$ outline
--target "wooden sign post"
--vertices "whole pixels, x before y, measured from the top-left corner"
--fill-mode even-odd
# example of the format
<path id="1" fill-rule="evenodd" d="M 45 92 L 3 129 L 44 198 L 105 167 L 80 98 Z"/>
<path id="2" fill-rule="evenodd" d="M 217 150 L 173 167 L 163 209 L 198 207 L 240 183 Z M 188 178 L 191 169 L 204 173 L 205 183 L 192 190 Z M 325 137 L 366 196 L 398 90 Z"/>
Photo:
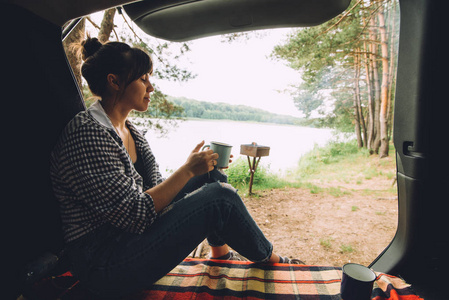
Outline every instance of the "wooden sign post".
<path id="1" fill-rule="evenodd" d="M 250 144 L 242 144 L 240 148 L 240 154 L 245 155 L 246 155 L 248 160 L 249 166 L 250 177 L 249 190 L 249 194 L 252 194 L 252 187 L 254 178 L 254 174 L 256 171 L 259 162 L 262 156 L 267 156 L 269 155 L 270 147 L 264 146 L 260 146 L 256 143 L 254 142 Z M 252 164 L 250 158 L 250 157 L 253 157 Z"/>

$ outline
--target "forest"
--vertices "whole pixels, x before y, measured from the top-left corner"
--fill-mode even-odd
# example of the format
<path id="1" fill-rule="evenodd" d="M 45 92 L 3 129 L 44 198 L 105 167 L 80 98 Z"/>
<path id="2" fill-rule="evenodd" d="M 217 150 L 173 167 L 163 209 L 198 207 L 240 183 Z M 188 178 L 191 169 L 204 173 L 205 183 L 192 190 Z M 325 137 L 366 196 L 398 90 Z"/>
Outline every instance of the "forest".
<path id="1" fill-rule="evenodd" d="M 399 36 L 399 4 L 397 0 L 353 0 L 345 12 L 322 25 L 295 30 L 289 37 L 286 43 L 275 48 L 272 55 L 277 58 L 288 62 L 289 66 L 301 73 L 302 82 L 295 86 L 291 93 L 297 107 L 308 116 L 318 113 L 321 119 L 330 126 L 345 131 L 354 130 L 359 147 L 364 147 L 382 157 L 388 156 L 389 143 L 391 139 Z"/>

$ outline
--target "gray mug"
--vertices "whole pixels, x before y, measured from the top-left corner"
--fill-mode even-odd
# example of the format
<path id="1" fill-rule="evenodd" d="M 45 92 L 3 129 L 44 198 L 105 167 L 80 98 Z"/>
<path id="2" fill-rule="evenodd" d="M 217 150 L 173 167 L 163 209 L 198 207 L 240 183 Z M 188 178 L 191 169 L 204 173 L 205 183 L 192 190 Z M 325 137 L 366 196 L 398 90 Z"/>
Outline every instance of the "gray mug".
<path id="1" fill-rule="evenodd" d="M 217 167 L 220 168 L 224 168 L 228 167 L 231 153 L 232 145 L 231 145 L 224 143 L 212 141 L 211 143 L 210 141 L 210 145 L 204 145 L 202 149 L 204 150 L 204 148 L 209 147 L 213 152 L 218 154 L 220 156 L 217 160 Z"/>

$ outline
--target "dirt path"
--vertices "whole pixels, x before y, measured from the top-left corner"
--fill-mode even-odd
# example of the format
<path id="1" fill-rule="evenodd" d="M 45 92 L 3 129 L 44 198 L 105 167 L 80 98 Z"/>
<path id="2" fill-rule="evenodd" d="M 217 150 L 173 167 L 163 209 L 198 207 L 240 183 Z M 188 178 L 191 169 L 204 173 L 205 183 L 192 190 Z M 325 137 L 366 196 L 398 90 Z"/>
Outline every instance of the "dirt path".
<path id="1" fill-rule="evenodd" d="M 355 183 L 338 181 L 320 183 L 321 192 L 312 193 L 310 189 L 302 188 L 289 188 L 260 192 L 255 196 L 242 198 L 249 211 L 269 240 L 273 243 L 275 252 L 281 255 L 301 259 L 308 264 L 340 266 L 348 262 L 353 262 L 368 265 L 386 248 L 394 236 L 397 224 L 397 195 L 391 190 L 393 180 L 381 175 L 370 179 Z M 205 246 L 202 253 L 203 258 L 207 256 L 209 249 Z"/>
<path id="2" fill-rule="evenodd" d="M 378 197 L 370 198 L 360 192 L 351 192 L 351 194 L 336 198 L 325 193 L 314 195 L 307 190 L 299 189 L 286 189 L 273 191 L 265 193 L 260 198 L 247 199 L 246 204 L 249 210 L 262 230 L 273 244 L 276 253 L 303 260 L 308 264 L 340 266 L 347 262 L 355 262 L 366 265 L 373 261 L 385 248 L 393 238 L 396 229 L 397 215 L 397 201 Z"/>

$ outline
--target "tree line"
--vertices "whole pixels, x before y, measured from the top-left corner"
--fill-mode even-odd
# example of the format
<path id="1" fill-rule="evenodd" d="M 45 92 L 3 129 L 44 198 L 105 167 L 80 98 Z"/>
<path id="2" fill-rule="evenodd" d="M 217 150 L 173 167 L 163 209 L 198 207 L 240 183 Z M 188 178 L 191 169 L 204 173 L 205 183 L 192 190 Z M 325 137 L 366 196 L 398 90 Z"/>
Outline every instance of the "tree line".
<path id="1" fill-rule="evenodd" d="M 348 9 L 339 16 L 319 26 L 295 30 L 290 36 L 286 43 L 275 47 L 272 55 L 279 59 L 286 60 L 292 68 L 300 71 L 302 75 L 302 82 L 294 87 L 291 93 L 296 105 L 307 117 L 319 113 L 323 123 L 344 130 L 350 128 L 355 131 L 359 147 L 368 148 L 371 153 L 378 153 L 380 157 L 388 156 L 389 143 L 392 131 L 393 105 L 395 92 L 397 52 L 399 31 L 399 5 L 397 0 L 353 0 Z"/>
<path id="2" fill-rule="evenodd" d="M 182 97 L 174 97 L 168 96 L 168 100 L 176 105 L 181 106 L 184 111 L 177 116 L 188 118 L 196 118 L 218 120 L 251 121 L 293 125 L 310 125 L 305 120 L 291 116 L 271 113 L 264 110 L 242 105 L 233 105 L 225 103 L 214 103 L 189 99 Z"/>

